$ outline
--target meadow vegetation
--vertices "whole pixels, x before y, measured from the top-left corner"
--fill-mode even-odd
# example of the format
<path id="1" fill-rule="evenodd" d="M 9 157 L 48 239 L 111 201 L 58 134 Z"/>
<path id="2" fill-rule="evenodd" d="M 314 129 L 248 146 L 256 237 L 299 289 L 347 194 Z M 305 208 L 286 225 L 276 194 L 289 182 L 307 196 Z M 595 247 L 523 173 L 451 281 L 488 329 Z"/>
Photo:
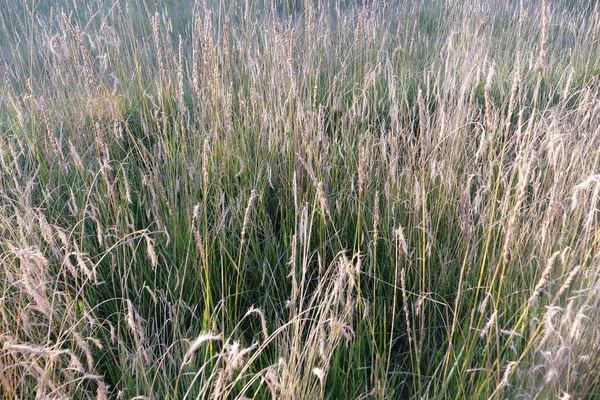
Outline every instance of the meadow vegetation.
<path id="1" fill-rule="evenodd" d="M 599 398 L 600 389 L 600 4 L 590 1 L 423 0 L 239 1 L 110 0 L 0 1 L 0 398 L 99 399 L 392 399 Z"/>

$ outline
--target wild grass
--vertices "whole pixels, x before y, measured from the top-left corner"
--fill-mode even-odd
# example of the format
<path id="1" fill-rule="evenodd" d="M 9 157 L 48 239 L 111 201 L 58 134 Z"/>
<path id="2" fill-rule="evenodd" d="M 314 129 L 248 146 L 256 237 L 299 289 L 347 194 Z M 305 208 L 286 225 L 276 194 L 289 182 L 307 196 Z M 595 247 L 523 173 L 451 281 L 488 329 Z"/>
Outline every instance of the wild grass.
<path id="1" fill-rule="evenodd" d="M 0 398 L 231 399 L 394 398 L 398 399 L 513 398 L 597 398 L 600 394 L 600 10 L 597 2 L 469 0 L 281 1 L 134 1 L 3 1 L 0 10 L 0 313 Z"/>

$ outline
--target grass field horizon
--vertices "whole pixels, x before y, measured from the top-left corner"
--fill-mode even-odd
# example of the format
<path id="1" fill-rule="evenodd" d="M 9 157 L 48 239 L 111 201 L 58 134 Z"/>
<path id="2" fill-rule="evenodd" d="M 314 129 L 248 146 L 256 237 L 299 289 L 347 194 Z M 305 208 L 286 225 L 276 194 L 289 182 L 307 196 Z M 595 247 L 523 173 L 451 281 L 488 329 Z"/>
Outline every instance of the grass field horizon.
<path id="1" fill-rule="evenodd" d="M 600 399 L 600 3 L 584 1 L 426 0 L 239 1 L 108 0 L 0 1 L 0 399 L 551 399 Z"/>

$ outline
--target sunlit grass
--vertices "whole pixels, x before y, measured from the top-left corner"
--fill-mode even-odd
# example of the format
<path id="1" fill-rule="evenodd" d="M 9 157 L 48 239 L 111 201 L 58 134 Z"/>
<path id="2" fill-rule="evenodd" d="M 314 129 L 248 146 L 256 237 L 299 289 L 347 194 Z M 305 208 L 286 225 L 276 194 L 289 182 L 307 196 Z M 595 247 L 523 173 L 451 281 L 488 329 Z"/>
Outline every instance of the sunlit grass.
<path id="1" fill-rule="evenodd" d="M 600 106 L 600 8 L 587 2 L 427 1 L 240 2 L 210 0 L 184 5 L 173 1 L 19 2 L 3 0 L 0 9 L 0 362 L 0 398 L 333 398 L 593 398 L 599 394 Z"/>

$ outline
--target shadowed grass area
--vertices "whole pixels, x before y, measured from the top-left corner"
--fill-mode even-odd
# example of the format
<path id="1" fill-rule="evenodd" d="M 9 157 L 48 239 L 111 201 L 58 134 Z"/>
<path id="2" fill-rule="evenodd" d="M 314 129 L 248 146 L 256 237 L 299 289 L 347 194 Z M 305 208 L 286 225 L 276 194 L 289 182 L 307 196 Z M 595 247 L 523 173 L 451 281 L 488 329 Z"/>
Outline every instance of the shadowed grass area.
<path id="1" fill-rule="evenodd" d="M 184 4 L 172 1 L 18 2 L 4 0 L 0 12 L 0 217 L 0 393 L 9 398 L 272 398 L 301 399 L 324 398 L 593 398 L 599 394 L 599 334 L 600 138 L 599 45 L 600 9 L 595 5 L 572 2 L 440 1 L 201 1 Z"/>

